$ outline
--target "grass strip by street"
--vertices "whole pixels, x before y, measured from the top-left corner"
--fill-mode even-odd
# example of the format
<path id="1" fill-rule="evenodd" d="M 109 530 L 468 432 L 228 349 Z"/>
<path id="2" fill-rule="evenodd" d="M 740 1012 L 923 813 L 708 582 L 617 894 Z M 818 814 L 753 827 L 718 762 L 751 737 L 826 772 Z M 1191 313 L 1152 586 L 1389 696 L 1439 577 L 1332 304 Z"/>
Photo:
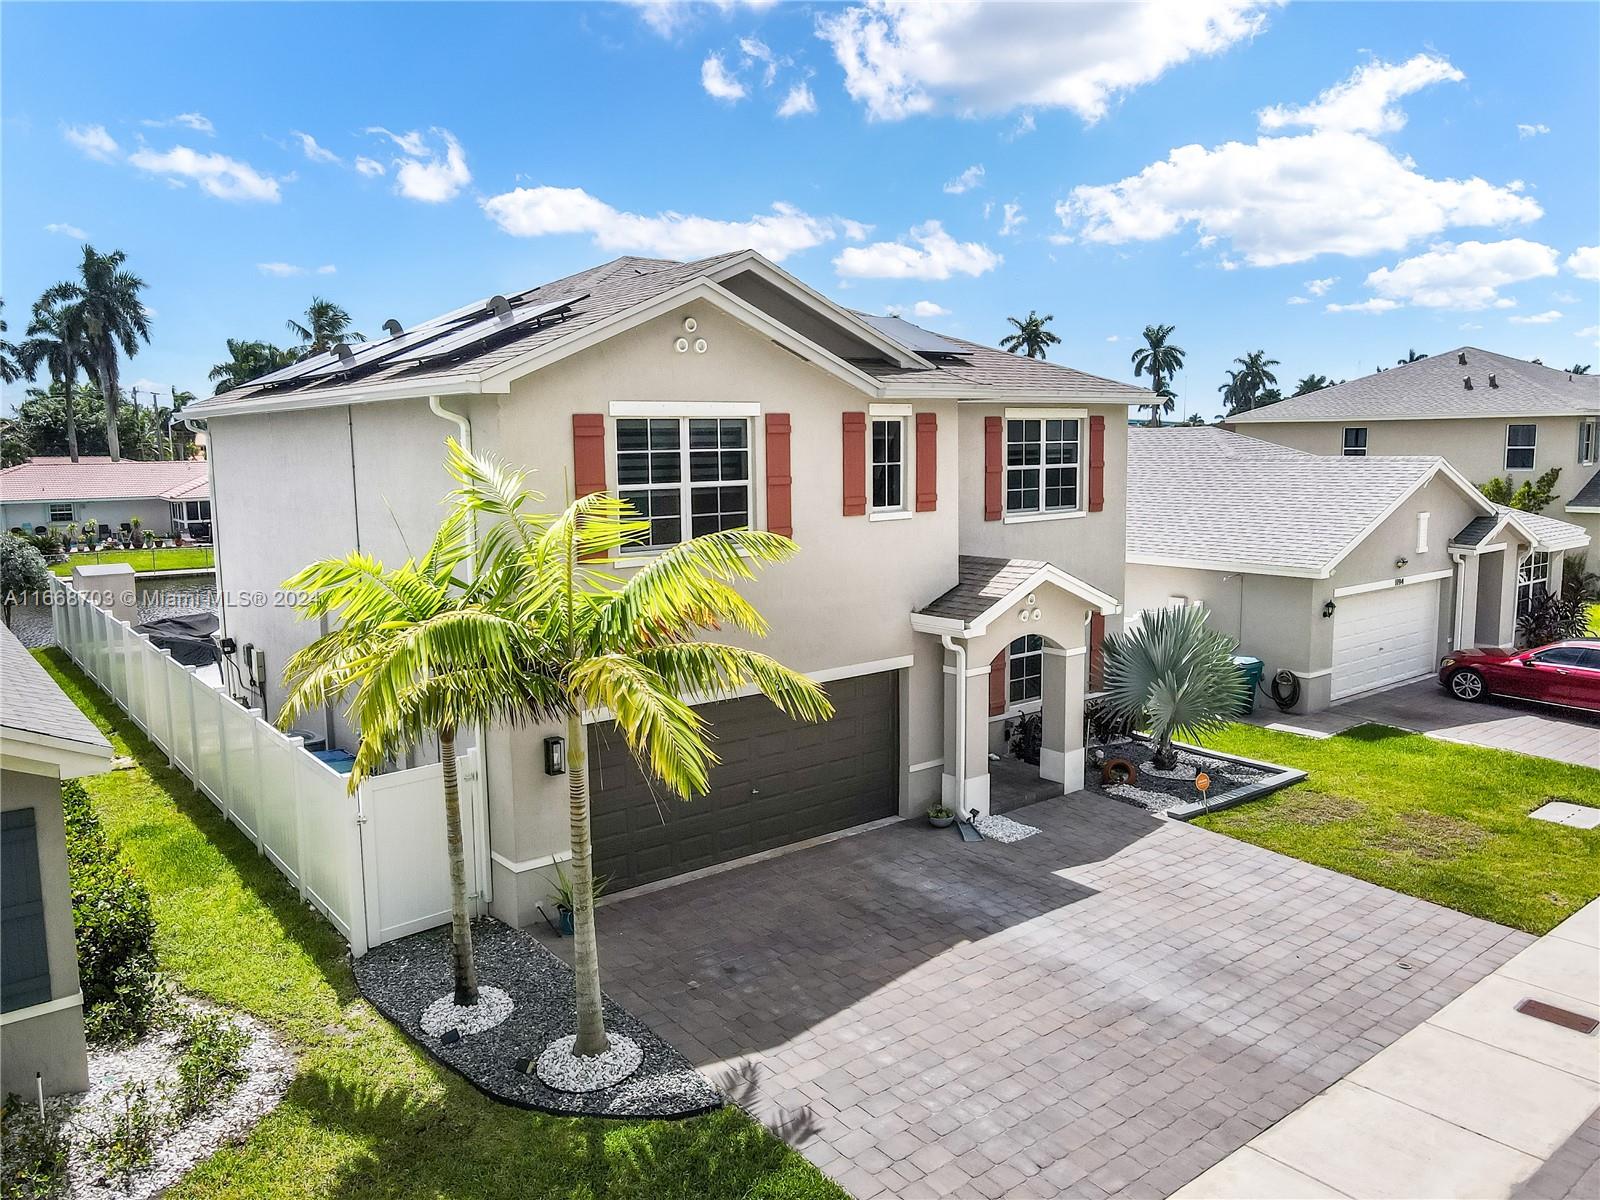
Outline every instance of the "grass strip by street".
<path id="1" fill-rule="evenodd" d="M 1600 830 L 1581 830 L 1529 818 L 1528 814 L 1550 799 L 1600 807 L 1600 771 L 1510 752 L 1451 743 L 1379 725 L 1363 725 L 1323 740 L 1237 723 L 1204 740 L 1212 749 L 1297 766 L 1310 773 L 1307 780 L 1263 799 L 1195 819 L 1193 823 L 1293 857 L 1533 934 L 1543 934 L 1600 893 Z"/>
<path id="2" fill-rule="evenodd" d="M 177 570 L 205 570 L 214 567 L 214 550 L 208 546 L 186 546 L 143 549 L 108 550 L 72 554 L 67 562 L 50 564 L 49 571 L 58 576 L 70 576 L 73 566 L 128 564 L 138 573 Z"/>
<path id="3" fill-rule="evenodd" d="M 35 652 L 60 685 L 136 766 L 83 781 L 108 835 L 120 843 L 130 866 L 153 894 L 159 964 L 185 990 L 260 1018 L 282 1034 L 299 1055 L 299 1071 L 283 1102 L 239 1146 L 223 1148 L 167 1193 L 174 1198 L 233 1196 L 377 1197 L 431 1195 L 718 1200 L 845 1200 L 838 1187 L 737 1107 L 682 1122 L 624 1122 L 550 1117 L 496 1105 L 428 1058 L 358 996 L 342 939 L 220 814 L 60 650 Z"/>

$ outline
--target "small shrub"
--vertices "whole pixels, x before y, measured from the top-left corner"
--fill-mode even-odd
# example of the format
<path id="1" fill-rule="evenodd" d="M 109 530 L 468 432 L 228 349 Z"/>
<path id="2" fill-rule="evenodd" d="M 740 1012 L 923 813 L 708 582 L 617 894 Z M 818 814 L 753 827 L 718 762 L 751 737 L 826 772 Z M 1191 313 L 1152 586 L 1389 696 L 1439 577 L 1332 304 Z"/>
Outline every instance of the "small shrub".
<path id="1" fill-rule="evenodd" d="M 1523 645 L 1533 647 L 1584 636 L 1587 632 L 1590 620 L 1588 601 L 1581 599 L 1572 599 L 1564 594 L 1546 593 L 1537 597 L 1528 610 L 1518 620 L 1517 631 Z"/>
<path id="2" fill-rule="evenodd" d="M 47 558 L 59 555 L 62 550 L 62 539 L 56 531 L 47 527 L 39 527 L 27 539 Z"/>
<path id="3" fill-rule="evenodd" d="M 176 1123 L 185 1121 L 227 1098 L 245 1078 L 244 1055 L 250 1044 L 250 1035 L 215 1013 L 196 1013 L 187 1018 L 181 1034 L 187 1046 L 177 1065 L 177 1078 L 168 1085 L 167 1097 Z"/>
<path id="4" fill-rule="evenodd" d="M 1035 765 L 1039 763 L 1042 740 L 1042 714 L 1037 712 L 1023 714 L 1016 722 L 1009 738 L 1009 748 L 1013 756 L 1026 763 Z"/>
<path id="5" fill-rule="evenodd" d="M 7 1096 L 0 1110 L 0 1195 L 27 1200 L 39 1200 L 59 1194 L 66 1183 L 70 1144 L 63 1122 L 47 1109 L 42 1119 L 34 1102 L 13 1094 Z"/>
<path id="6" fill-rule="evenodd" d="M 120 1178 L 126 1186 L 134 1173 L 146 1167 L 152 1162 L 158 1141 L 170 1124 L 159 1099 L 146 1082 L 129 1080 L 107 1095 L 87 1135 L 86 1146 L 89 1157 L 107 1177 Z"/>

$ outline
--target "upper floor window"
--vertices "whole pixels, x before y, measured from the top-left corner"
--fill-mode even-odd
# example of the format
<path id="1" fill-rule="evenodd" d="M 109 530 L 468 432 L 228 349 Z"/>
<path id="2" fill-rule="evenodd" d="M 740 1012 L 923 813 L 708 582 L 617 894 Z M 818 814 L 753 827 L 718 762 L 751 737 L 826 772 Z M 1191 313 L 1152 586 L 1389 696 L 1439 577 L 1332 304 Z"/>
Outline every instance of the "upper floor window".
<path id="1" fill-rule="evenodd" d="M 1592 418 L 1580 422 L 1578 429 L 1578 465 L 1592 465 L 1600 460 L 1600 420 Z"/>
<path id="2" fill-rule="evenodd" d="M 629 502 L 650 527 L 645 549 L 664 548 L 707 533 L 747 527 L 750 523 L 751 497 L 750 436 L 747 418 L 653 418 L 617 419 L 617 478 L 620 497 Z"/>
<path id="3" fill-rule="evenodd" d="M 1534 468 L 1537 426 L 1533 424 L 1512 424 L 1507 426 L 1507 438 L 1504 464 L 1506 470 L 1530 470 Z"/>
<path id="4" fill-rule="evenodd" d="M 1008 650 L 1008 702 L 1013 705 L 1042 698 L 1042 673 L 1043 645 L 1042 638 L 1037 635 L 1028 635 L 1011 641 Z"/>
<path id="5" fill-rule="evenodd" d="M 904 509 L 905 459 L 905 419 L 901 417 L 873 417 L 871 424 L 871 509 L 876 512 L 900 511 Z"/>
<path id="6" fill-rule="evenodd" d="M 49 507 L 49 522 L 54 523 L 70 523 L 74 521 L 74 515 L 73 504 L 69 503 L 52 503 Z"/>
<path id="7" fill-rule="evenodd" d="M 1516 596 L 1516 611 L 1519 618 L 1527 613 L 1536 601 L 1548 592 L 1550 576 L 1550 556 L 1546 552 L 1534 551 L 1523 557 L 1519 563 Z"/>
<path id="8" fill-rule="evenodd" d="M 1343 429 L 1342 452 L 1344 456 L 1366 456 L 1368 445 L 1368 429 L 1364 427 L 1347 427 Z"/>
<path id="9" fill-rule="evenodd" d="M 1078 419 L 1054 418 L 1007 418 L 1006 424 L 1005 464 L 1006 514 L 1076 511 L 1079 506 L 1081 423 Z"/>

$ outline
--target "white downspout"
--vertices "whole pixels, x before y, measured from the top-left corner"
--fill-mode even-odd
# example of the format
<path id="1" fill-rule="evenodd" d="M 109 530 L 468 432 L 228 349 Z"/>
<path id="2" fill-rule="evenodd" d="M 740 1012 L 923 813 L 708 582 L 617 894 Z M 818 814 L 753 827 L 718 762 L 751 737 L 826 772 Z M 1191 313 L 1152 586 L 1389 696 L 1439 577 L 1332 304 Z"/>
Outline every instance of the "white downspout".
<path id="1" fill-rule="evenodd" d="M 1450 647 L 1451 651 L 1463 649 L 1462 636 L 1464 618 L 1465 600 L 1463 581 L 1464 551 L 1450 551 L 1449 555 L 1455 566 L 1454 583 L 1455 597 L 1452 636 Z"/>
<path id="2" fill-rule="evenodd" d="M 955 706 L 956 739 L 955 748 L 956 800 L 955 811 L 962 820 L 966 819 L 965 802 L 966 759 L 967 649 L 964 642 L 957 645 L 949 634 L 941 634 L 941 642 L 944 648 L 955 655 L 957 684 Z"/>

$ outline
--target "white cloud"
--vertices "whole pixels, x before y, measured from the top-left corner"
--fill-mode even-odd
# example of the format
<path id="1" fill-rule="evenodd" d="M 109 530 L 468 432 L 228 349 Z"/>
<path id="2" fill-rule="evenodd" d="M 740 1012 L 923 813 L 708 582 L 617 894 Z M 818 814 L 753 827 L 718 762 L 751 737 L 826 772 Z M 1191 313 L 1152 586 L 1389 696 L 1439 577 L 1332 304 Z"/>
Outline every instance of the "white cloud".
<path id="1" fill-rule="evenodd" d="M 1551 298 L 1554 302 L 1564 304 L 1576 304 L 1580 302 L 1580 297 L 1569 291 L 1560 291 L 1552 293 Z"/>
<path id="2" fill-rule="evenodd" d="M 338 155 L 319 144 L 315 137 L 307 133 L 296 130 L 290 133 L 300 141 L 304 154 L 310 161 L 322 163 L 337 163 L 341 161 Z"/>
<path id="3" fill-rule="evenodd" d="M 114 140 L 103 125 L 94 124 L 83 126 L 68 126 L 64 128 L 63 135 L 67 141 L 89 157 L 104 161 L 113 161 L 119 152 L 118 143 Z"/>
<path id="4" fill-rule="evenodd" d="M 839 225 L 846 239 L 852 241 L 864 241 L 874 229 L 873 225 L 846 218 L 839 218 Z"/>
<path id="5" fill-rule="evenodd" d="M 1113 334 L 1106 337 L 1105 341 L 1108 343 L 1116 343 L 1121 341 L 1120 335 Z"/>
<path id="6" fill-rule="evenodd" d="M 976 277 L 994 269 L 1003 261 L 1002 256 L 975 242 L 959 243 L 935 219 L 909 230 L 913 246 L 900 242 L 881 242 L 859 247 L 847 247 L 832 262 L 841 276 L 852 278 L 910 278 L 928 280 L 943 280 L 955 273 Z"/>
<path id="7" fill-rule="evenodd" d="M 1330 303 L 1325 306 L 1325 311 L 1332 313 L 1352 312 L 1357 313 L 1376 314 L 1394 310 L 1401 307 L 1397 302 L 1391 300 L 1379 298 L 1374 298 L 1362 302 L 1346 304 Z"/>
<path id="8" fill-rule="evenodd" d="M 87 240 L 88 234 L 80 228 L 74 225 L 66 223 L 49 223 L 44 228 L 46 232 L 63 235 L 80 241 Z"/>
<path id="9" fill-rule="evenodd" d="M 1499 295 L 1498 288 L 1527 280 L 1556 274 L 1557 251 L 1547 246 L 1520 238 L 1488 243 L 1475 241 L 1439 244 L 1425 252 L 1368 274 L 1365 284 L 1380 297 L 1415 307 L 1477 310 L 1492 307 L 1510 307 L 1514 302 Z"/>
<path id="10" fill-rule="evenodd" d="M 1338 277 L 1327 277 L 1307 281 L 1304 286 L 1307 292 L 1313 296 L 1320 297 L 1326 294 L 1338 281 Z"/>
<path id="11" fill-rule="evenodd" d="M 719 220 L 669 211 L 652 216 L 619 211 L 580 188 L 522 187 L 482 200 L 483 211 L 504 231 L 515 236 L 532 237 L 560 234 L 589 234 L 597 246 L 609 251 L 635 251 L 670 257 L 692 259 L 751 246 L 776 262 L 836 237 L 833 221 L 808 215 L 789 204 L 775 202 L 771 212 L 742 221 Z"/>
<path id="12" fill-rule="evenodd" d="M 269 277 L 284 278 L 303 276 L 312 272 L 321 275 L 335 274 L 337 269 L 333 264 L 325 264 L 312 269 L 285 262 L 264 262 L 257 264 L 258 272 Z"/>
<path id="13" fill-rule="evenodd" d="M 1293 126 L 1308 127 L 1314 130 L 1377 134 L 1397 131 L 1405 125 L 1405 114 L 1393 105 L 1397 100 L 1438 82 L 1459 82 L 1465 78 L 1463 73 L 1442 58 L 1422 53 L 1399 65 L 1377 61 L 1358 67 L 1348 79 L 1324 91 L 1311 104 L 1299 107 L 1272 106 L 1257 113 L 1262 129 L 1275 130 Z"/>
<path id="14" fill-rule="evenodd" d="M 386 169 L 383 163 L 366 156 L 357 156 L 354 161 L 355 169 L 361 174 L 369 177 L 382 176 L 386 174 Z"/>
<path id="15" fill-rule="evenodd" d="M 387 137 L 399 148 L 403 156 L 395 159 L 395 191 L 402 196 L 426 203 L 441 203 L 452 199 L 473 180 L 464 153 L 458 140 L 446 129 L 432 126 L 430 133 L 437 136 L 443 144 L 442 156 L 430 143 L 426 136 L 415 130 L 400 134 L 378 126 L 368 127 L 366 132 Z M 363 163 L 373 161 L 357 159 L 357 169 L 367 175 L 382 174 Z"/>
<path id="16" fill-rule="evenodd" d="M 1024 112 L 1019 118 L 1015 126 L 1001 135 L 1001 140 L 1008 143 L 1013 142 L 1035 131 L 1036 127 L 1036 120 L 1033 112 Z"/>
<path id="17" fill-rule="evenodd" d="M 140 169 L 161 176 L 177 186 L 191 180 L 208 194 L 221 199 L 239 201 L 277 202 L 281 198 L 278 180 L 262 174 L 248 164 L 219 153 L 203 153 L 181 145 L 161 153 L 144 146 L 129 156 L 129 162 Z"/>
<path id="18" fill-rule="evenodd" d="M 144 126 L 156 128 L 171 127 L 182 127 L 211 136 L 215 134 L 215 128 L 212 122 L 202 114 L 195 112 L 185 112 L 164 120 L 145 119 L 141 122 Z"/>
<path id="19" fill-rule="evenodd" d="M 1288 298 L 1287 303 L 1290 305 L 1305 305 L 1311 302 L 1309 298 L 1301 295 L 1295 295 Z"/>
<path id="20" fill-rule="evenodd" d="M 742 54 L 749 60 L 762 62 L 763 66 L 763 85 L 769 87 L 774 83 L 780 61 L 766 44 L 754 36 L 747 36 L 739 39 L 739 46 Z"/>
<path id="21" fill-rule="evenodd" d="M 324 264 L 319 266 L 315 269 L 315 273 L 321 275 L 329 275 L 337 273 L 337 267 L 333 264 Z"/>
<path id="22" fill-rule="evenodd" d="M 920 300 L 915 303 L 912 310 L 914 315 L 920 318 L 930 318 L 950 315 L 950 310 L 932 301 L 926 300 Z"/>
<path id="23" fill-rule="evenodd" d="M 1582 339 L 1591 340 L 1595 340 L 1600 339 L 1600 325 L 1593 325 L 1579 330 L 1575 332 L 1575 336 Z"/>
<path id="24" fill-rule="evenodd" d="M 1520 138 L 1525 139 L 1547 134 L 1551 131 L 1547 125 L 1540 123 L 1532 124 L 1518 123 L 1516 127 Z"/>
<path id="25" fill-rule="evenodd" d="M 943 191 L 948 194 L 959 195 L 982 185 L 985 169 L 981 164 L 975 164 L 967 168 L 956 177 L 943 185 Z"/>
<path id="26" fill-rule="evenodd" d="M 1089 123 L 1101 119 L 1113 99 L 1159 77 L 1169 68 L 1199 55 L 1218 53 L 1263 28 L 1267 4 L 1261 0 L 1190 0 L 1177 4 L 1064 4 L 1036 5 L 920 3 L 915 0 L 872 0 L 818 19 L 818 35 L 828 42 L 845 73 L 846 90 L 874 119 L 895 120 L 922 113 L 996 114 L 1025 106 L 1068 108 Z"/>
<path id="27" fill-rule="evenodd" d="M 1515 315 L 1508 318 L 1510 323 L 1524 325 L 1541 325 L 1553 323 L 1563 318 L 1564 314 L 1558 310 L 1549 310 L 1541 313 L 1525 315 Z"/>
<path id="28" fill-rule="evenodd" d="M 807 82 L 802 80 L 791 87 L 777 110 L 777 116 L 785 118 L 814 113 L 818 110 L 815 98 Z"/>
<path id="29" fill-rule="evenodd" d="M 1566 269 L 1579 278 L 1592 281 L 1600 280 L 1600 246 L 1578 247 L 1565 261 Z"/>
<path id="30" fill-rule="evenodd" d="M 701 65 L 701 81 L 703 89 L 714 98 L 735 103 L 747 95 L 744 85 L 736 78 L 728 72 L 720 54 L 714 53 L 708 55 Z"/>
<path id="31" fill-rule="evenodd" d="M 365 133 L 387 137 L 405 154 L 412 157 L 426 157 L 430 152 L 425 138 L 420 132 L 415 130 L 402 134 L 398 134 L 384 127 L 372 126 L 366 128 Z"/>
<path id="32" fill-rule="evenodd" d="M 769 7 L 776 0 L 624 0 L 628 5 L 637 9 L 647 26 L 663 37 L 673 37 L 690 22 L 697 9 L 714 9 L 724 16 L 741 7 L 757 10 Z"/>
<path id="33" fill-rule="evenodd" d="M 1019 203 L 1004 203 L 1003 208 L 1003 218 L 1001 227 L 999 231 L 999 236 L 1009 236 L 1028 221 L 1023 214 Z"/>

